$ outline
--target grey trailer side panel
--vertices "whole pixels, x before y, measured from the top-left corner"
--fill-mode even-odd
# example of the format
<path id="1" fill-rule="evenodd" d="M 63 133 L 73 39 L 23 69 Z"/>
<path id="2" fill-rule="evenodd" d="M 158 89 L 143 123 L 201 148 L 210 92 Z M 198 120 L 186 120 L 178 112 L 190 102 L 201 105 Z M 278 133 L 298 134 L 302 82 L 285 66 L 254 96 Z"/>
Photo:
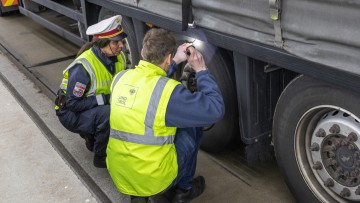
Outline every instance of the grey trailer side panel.
<path id="1" fill-rule="evenodd" d="M 287 0 L 282 2 L 281 17 L 281 25 L 283 36 L 284 45 L 283 49 L 303 59 L 351 72 L 357 75 L 360 74 L 359 66 L 360 62 L 360 41 L 358 37 L 360 34 L 360 1 L 350 0 Z M 274 23 L 270 17 L 269 1 L 265 0 L 225 0 L 221 1 L 215 0 L 192 0 L 192 11 L 194 16 L 195 24 L 200 27 L 208 28 L 208 29 L 268 45 L 274 46 Z M 147 11 L 152 12 L 170 19 L 181 22 L 181 0 L 140 0 L 136 1 L 124 0 L 116 0 L 119 2 L 134 6 Z"/>

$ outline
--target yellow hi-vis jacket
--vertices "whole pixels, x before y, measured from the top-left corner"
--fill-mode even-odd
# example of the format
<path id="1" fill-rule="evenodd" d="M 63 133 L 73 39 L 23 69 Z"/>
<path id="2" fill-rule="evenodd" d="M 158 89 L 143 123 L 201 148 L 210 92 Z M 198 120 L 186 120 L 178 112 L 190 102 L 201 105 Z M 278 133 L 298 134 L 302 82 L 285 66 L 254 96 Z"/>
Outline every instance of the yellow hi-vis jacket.
<path id="1" fill-rule="evenodd" d="M 165 124 L 165 118 L 167 106 L 171 95 L 175 87 L 180 83 L 172 79 L 167 78 L 164 70 L 146 61 L 140 61 L 139 65 L 134 69 L 123 71 L 116 75 L 112 84 L 110 122 L 111 131 L 107 149 L 107 159 L 106 159 L 108 171 L 119 191 L 126 194 L 137 196 L 150 196 L 159 193 L 168 187 L 176 177 L 178 172 L 177 157 L 174 142 L 176 127 L 167 127 Z"/>
<path id="2" fill-rule="evenodd" d="M 113 77 L 113 76 L 94 54 L 91 49 L 89 49 L 83 53 L 72 62 L 63 72 L 63 78 L 61 83 L 60 88 L 66 93 L 68 82 L 69 70 L 76 64 L 82 64 L 85 69 L 90 77 L 90 87 L 89 91 L 84 96 L 92 96 L 102 94 L 110 94 L 110 87 Z M 122 52 L 117 56 L 118 62 L 115 63 L 115 73 L 114 75 L 118 73 L 126 68 L 126 61 L 125 56 L 123 52 Z M 59 108 L 58 106 L 55 106 L 55 110 Z"/>

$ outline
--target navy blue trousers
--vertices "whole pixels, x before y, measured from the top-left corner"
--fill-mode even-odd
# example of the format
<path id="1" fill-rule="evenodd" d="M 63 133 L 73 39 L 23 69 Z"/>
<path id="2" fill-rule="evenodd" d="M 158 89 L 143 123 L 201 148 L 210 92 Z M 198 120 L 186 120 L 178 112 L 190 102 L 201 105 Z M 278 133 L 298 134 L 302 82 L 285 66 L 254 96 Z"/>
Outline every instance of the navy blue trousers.
<path id="1" fill-rule="evenodd" d="M 194 128 L 178 128 L 175 137 L 175 141 L 174 141 L 177 154 L 178 168 L 178 174 L 176 178 L 168 188 L 175 186 L 177 186 L 183 189 L 192 189 L 193 180 L 196 168 L 197 156 L 199 149 L 203 133 L 202 128 L 198 128 L 192 127 Z"/>
<path id="2" fill-rule="evenodd" d="M 70 131 L 76 133 L 80 133 L 93 134 L 95 139 L 94 148 L 95 156 L 106 156 L 106 149 L 109 138 L 110 128 L 109 122 L 110 112 L 110 105 L 101 105 L 86 111 L 78 112 L 74 112 L 66 110 L 62 110 L 58 117 L 63 126 Z"/>

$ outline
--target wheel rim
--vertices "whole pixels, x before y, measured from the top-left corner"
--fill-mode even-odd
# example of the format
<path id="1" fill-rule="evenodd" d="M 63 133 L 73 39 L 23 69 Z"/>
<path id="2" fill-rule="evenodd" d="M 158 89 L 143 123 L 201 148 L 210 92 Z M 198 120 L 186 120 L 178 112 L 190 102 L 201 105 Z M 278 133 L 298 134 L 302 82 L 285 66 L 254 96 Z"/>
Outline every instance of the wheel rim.
<path id="1" fill-rule="evenodd" d="M 327 202 L 335 201 L 339 202 L 354 201 L 360 201 L 360 141 L 357 136 L 360 136 L 360 125 L 359 120 L 356 116 L 345 110 L 335 106 L 317 106 L 304 114 L 298 123 L 295 133 L 295 151 L 298 166 L 303 177 L 310 189 L 319 200 Z"/>

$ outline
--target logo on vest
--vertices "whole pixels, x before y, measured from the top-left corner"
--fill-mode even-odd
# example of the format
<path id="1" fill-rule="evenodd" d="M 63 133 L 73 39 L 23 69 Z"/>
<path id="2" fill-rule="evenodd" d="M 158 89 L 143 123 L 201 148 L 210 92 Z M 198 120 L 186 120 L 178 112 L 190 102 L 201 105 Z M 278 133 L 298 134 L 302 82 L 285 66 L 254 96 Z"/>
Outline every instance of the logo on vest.
<path id="1" fill-rule="evenodd" d="M 121 91 L 116 100 L 116 103 L 114 104 L 128 108 L 132 108 L 133 105 L 135 101 L 136 95 L 138 91 L 138 87 L 136 87 L 129 85 L 122 85 Z"/>

